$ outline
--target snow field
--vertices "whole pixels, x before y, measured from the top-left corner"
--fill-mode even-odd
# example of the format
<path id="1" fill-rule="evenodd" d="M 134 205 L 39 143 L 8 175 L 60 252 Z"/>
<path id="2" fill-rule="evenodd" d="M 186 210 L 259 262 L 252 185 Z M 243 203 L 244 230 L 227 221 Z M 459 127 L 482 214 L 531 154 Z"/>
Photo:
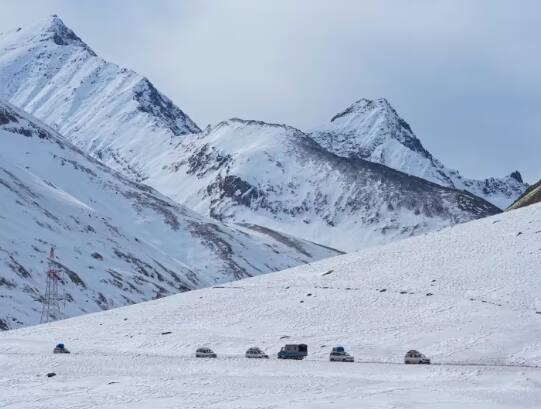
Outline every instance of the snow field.
<path id="1" fill-rule="evenodd" d="M 482 408 L 537 408 L 541 406 L 541 346 L 539 265 L 541 250 L 541 204 L 406 240 L 259 277 L 40 326 L 0 333 L 0 392 L 10 408 L 78 407 L 139 408 L 153 407 L 230 408 Z M 275 359 L 281 345 L 299 342 L 309 344 L 309 355 L 306 361 L 284 361 Z M 432 359 L 433 366 L 402 365 L 403 356 L 408 349 L 418 349 Z M 328 354 L 334 345 L 343 345 L 358 361 L 352 364 L 328 362 Z M 258 345 L 272 357 L 268 360 L 247 360 L 241 356 L 248 347 Z M 214 360 L 194 359 L 195 348 L 209 345 L 219 356 Z M 69 356 L 52 355 L 52 347 L 61 341 L 74 352 Z M 50 370 L 58 373 L 53 379 L 43 377 Z"/>

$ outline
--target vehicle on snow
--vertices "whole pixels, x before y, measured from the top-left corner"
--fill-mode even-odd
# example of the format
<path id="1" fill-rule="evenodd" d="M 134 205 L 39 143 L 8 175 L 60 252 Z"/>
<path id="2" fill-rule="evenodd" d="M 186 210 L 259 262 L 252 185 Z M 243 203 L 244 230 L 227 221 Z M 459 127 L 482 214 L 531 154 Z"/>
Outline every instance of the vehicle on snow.
<path id="1" fill-rule="evenodd" d="M 199 358 L 217 358 L 217 356 L 215 352 L 211 349 L 206 347 L 201 347 L 196 350 L 196 357 Z"/>
<path id="2" fill-rule="evenodd" d="M 278 355 L 278 359 L 292 359 L 301 360 L 308 355 L 308 346 L 305 344 L 288 344 L 282 347 Z"/>
<path id="3" fill-rule="evenodd" d="M 57 344 L 53 351 L 53 353 L 58 354 L 56 353 L 61 353 L 68 354 L 71 352 L 66 348 L 65 347 L 63 343 L 58 343 L 60 344 Z"/>
<path id="4" fill-rule="evenodd" d="M 246 358 L 250 358 L 263 359 L 261 358 L 267 359 L 270 357 L 265 353 L 258 347 L 251 347 L 246 351 L 245 356 Z"/>
<path id="5" fill-rule="evenodd" d="M 415 350 L 411 350 L 406 353 L 404 360 L 405 364 L 430 364 L 431 362 L 429 358 L 428 358 L 423 354 Z"/>
<path id="6" fill-rule="evenodd" d="M 344 347 L 340 346 L 338 346 L 333 348 L 330 354 L 329 358 L 331 362 L 354 362 L 354 357 L 345 351 Z"/>

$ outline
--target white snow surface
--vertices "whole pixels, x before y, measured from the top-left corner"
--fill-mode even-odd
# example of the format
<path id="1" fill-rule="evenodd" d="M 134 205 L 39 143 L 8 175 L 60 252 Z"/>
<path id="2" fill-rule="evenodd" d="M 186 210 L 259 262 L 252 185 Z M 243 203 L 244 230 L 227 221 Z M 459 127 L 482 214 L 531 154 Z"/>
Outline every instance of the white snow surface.
<path id="1" fill-rule="evenodd" d="M 469 191 L 503 209 L 515 201 L 529 186 L 522 181 L 520 174 L 516 172 L 502 178 L 491 178 L 479 180 L 465 178 L 457 171 L 446 167 L 426 150 L 407 122 L 403 120 L 385 98 L 373 100 L 362 99 L 354 103 L 345 110 L 333 117 L 331 121 L 316 128 L 309 135 L 329 151 L 345 157 L 356 157 L 385 165 L 411 175 L 417 176 L 441 185 Z"/>
<path id="2" fill-rule="evenodd" d="M 57 266 L 63 277 L 62 289 L 66 292 L 67 303 L 65 313 L 69 316 L 125 305 L 179 292 L 282 269 L 338 254 L 337 251 L 253 225 L 240 226 L 224 223 L 199 215 L 144 185 L 133 182 L 80 151 L 51 129 L 7 103 L 0 103 L 0 330 L 39 322 L 42 297 L 44 293 L 48 251 L 51 245 L 57 249 Z"/>
<path id="3" fill-rule="evenodd" d="M 57 17 L 53 16 L 36 26 L 0 35 L 0 79 L 6 86 L 0 90 L 0 96 L 51 125 L 77 146 L 135 181 L 142 181 L 177 201 L 203 214 L 227 221 L 260 225 L 343 250 L 353 250 L 426 232 L 494 213 L 496 209 L 477 199 L 460 192 L 437 188 L 414 178 L 405 178 L 382 167 L 372 166 L 356 159 L 344 160 L 317 147 L 305 133 L 291 127 L 254 121 L 227 120 L 203 132 L 178 108 L 154 88 L 150 82 L 134 72 L 102 60 Z"/>
<path id="4" fill-rule="evenodd" d="M 541 282 L 538 275 L 541 262 L 541 205 L 537 204 L 455 227 L 272 274 L 49 324 L 0 333 L 0 395 L 5 407 L 14 408 L 204 408 L 401 408 L 470 409 L 537 408 L 541 407 Z M 310 356 L 304 361 L 279 361 L 275 354 L 284 343 L 308 343 Z M 417 349 L 433 359 L 430 366 L 408 366 L 401 364 L 406 350 Z M 330 349 L 336 345 L 342 345 L 357 358 L 353 364 L 327 362 Z M 271 360 L 243 359 L 244 350 L 256 344 L 271 355 Z M 219 355 L 216 360 L 194 359 L 195 348 L 208 345 Z M 51 354 L 55 343 L 63 341 L 73 354 L 60 356 Z M 56 372 L 55 378 L 45 378 L 46 372 Z"/>

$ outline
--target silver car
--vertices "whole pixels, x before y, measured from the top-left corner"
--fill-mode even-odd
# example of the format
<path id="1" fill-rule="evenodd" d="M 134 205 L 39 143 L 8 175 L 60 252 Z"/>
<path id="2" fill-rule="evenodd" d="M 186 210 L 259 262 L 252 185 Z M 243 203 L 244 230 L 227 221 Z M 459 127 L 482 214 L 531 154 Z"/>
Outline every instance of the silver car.
<path id="1" fill-rule="evenodd" d="M 205 347 L 201 347 L 203 348 L 198 348 L 196 351 L 196 357 L 199 358 L 217 358 L 217 357 L 216 353 L 209 348 Z"/>
<path id="2" fill-rule="evenodd" d="M 431 362 L 429 358 L 428 358 L 423 354 L 415 350 L 411 350 L 406 353 L 404 360 L 405 364 L 430 364 Z"/>
<path id="3" fill-rule="evenodd" d="M 331 352 L 329 358 L 331 362 L 354 362 L 354 357 L 345 351 L 343 347 L 334 347 Z"/>

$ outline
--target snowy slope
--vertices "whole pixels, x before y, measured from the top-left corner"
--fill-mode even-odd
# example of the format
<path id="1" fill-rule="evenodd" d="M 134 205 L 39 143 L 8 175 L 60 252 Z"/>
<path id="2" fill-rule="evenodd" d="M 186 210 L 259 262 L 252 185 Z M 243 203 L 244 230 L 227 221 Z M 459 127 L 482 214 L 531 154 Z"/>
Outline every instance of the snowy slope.
<path id="1" fill-rule="evenodd" d="M 1 367 L 6 375 L 0 382 L 1 395 L 14 407 L 69 407 L 77 401 L 77 407 L 86 408 L 103 401 L 105 407 L 143 408 L 147 407 L 242 408 L 482 408 L 538 408 L 541 402 L 541 283 L 538 276 L 541 259 L 541 205 L 535 205 L 421 236 L 284 271 L 69 320 L 0 334 Z M 274 357 L 281 344 L 303 342 L 309 344 L 309 358 L 303 362 L 281 362 Z M 433 359 L 431 367 L 414 367 L 401 364 L 405 351 L 417 348 Z M 356 364 L 328 363 L 329 348 L 341 343 L 356 357 Z M 268 362 L 248 361 L 241 356 L 248 347 L 258 345 L 272 355 Z M 219 354 L 213 362 L 192 358 L 196 347 L 207 344 Z M 51 347 L 62 339 L 72 350 L 72 356 L 52 356 Z M 41 378 L 47 371 L 55 371 L 59 377 L 49 380 Z"/>
<path id="2" fill-rule="evenodd" d="M 532 185 L 508 208 L 509 210 L 531 205 L 532 204 L 541 202 L 541 181 L 539 181 Z"/>
<path id="3" fill-rule="evenodd" d="M 151 299 L 178 292 L 286 268 L 339 253 L 333 250 L 255 226 L 229 226 L 207 218 L 179 205 L 148 187 L 131 181 L 79 151 L 53 131 L 5 102 L 0 105 L 0 329 L 5 329 L 38 322 L 45 281 L 46 258 L 50 246 L 56 246 L 58 267 L 62 273 L 68 300 L 66 314 L 70 316 Z"/>
<path id="4" fill-rule="evenodd" d="M 409 176 L 384 166 L 359 159 L 342 158 L 326 151 L 302 132 L 289 126 L 237 119 L 231 119 L 196 135 L 187 135 L 179 145 L 178 152 L 184 152 L 184 156 L 164 169 L 160 179 L 148 179 L 160 191 L 169 192 L 172 198 L 201 213 L 208 213 L 215 218 L 243 223 L 254 223 L 344 250 L 353 250 L 379 243 L 383 243 L 497 213 L 498 209 L 481 199 L 467 193 L 443 187 L 416 177 Z"/>
<path id="5" fill-rule="evenodd" d="M 3 85 L 0 89 L 0 98 L 6 100 L 32 114 L 57 130 L 86 152 L 98 157 L 109 166 L 124 173 L 136 181 L 144 179 L 151 169 L 159 168 L 159 156 L 170 148 L 181 135 L 199 131 L 197 125 L 165 96 L 158 92 L 147 79 L 132 71 L 103 60 L 55 15 L 34 26 L 0 34 L 0 81 Z"/>
<path id="6" fill-rule="evenodd" d="M 401 171 L 446 186 L 466 190 L 489 201 L 501 208 L 505 208 L 523 193 L 527 187 L 517 171 L 503 178 L 490 178 L 483 180 L 466 179 L 458 171 L 447 168 L 426 150 L 407 122 L 403 120 L 385 98 L 375 100 L 361 99 L 333 117 L 330 122 L 323 125 L 311 132 L 311 137 L 328 150 L 340 156 L 360 158 L 385 165 Z"/>

